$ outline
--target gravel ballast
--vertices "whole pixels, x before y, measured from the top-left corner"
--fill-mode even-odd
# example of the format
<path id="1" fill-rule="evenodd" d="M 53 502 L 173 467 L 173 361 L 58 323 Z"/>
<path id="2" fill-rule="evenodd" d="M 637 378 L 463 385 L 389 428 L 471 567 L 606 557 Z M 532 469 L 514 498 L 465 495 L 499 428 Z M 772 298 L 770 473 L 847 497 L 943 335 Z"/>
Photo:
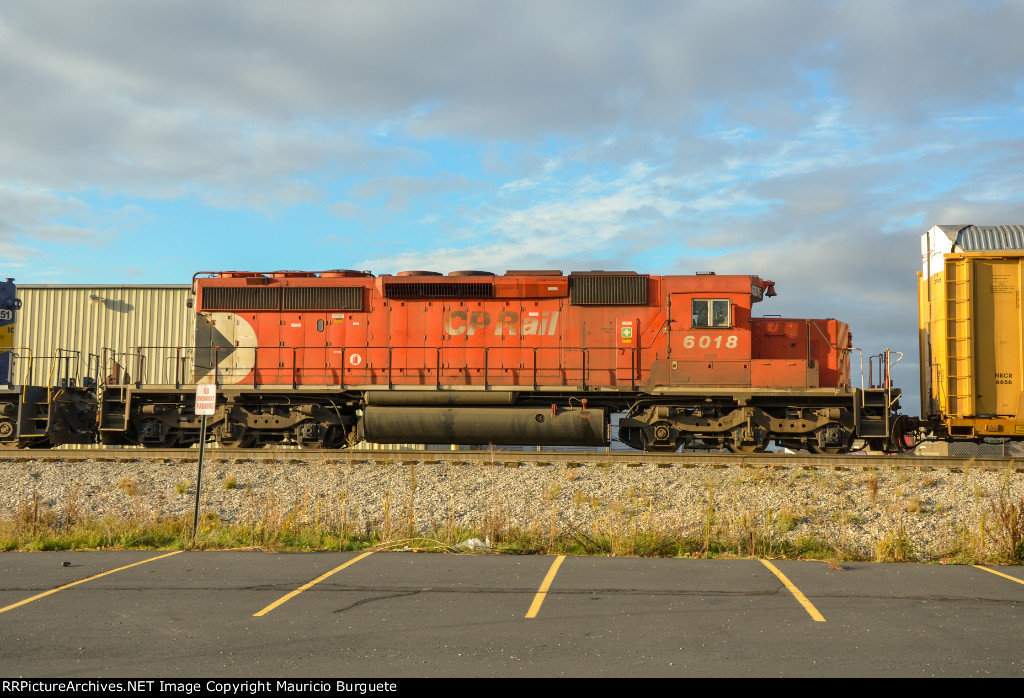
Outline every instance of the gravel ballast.
<path id="1" fill-rule="evenodd" d="M 546 535 L 595 537 L 639 531 L 690 539 L 742 540 L 753 530 L 760 539 L 777 542 L 813 539 L 842 555 L 876 558 L 880 542 L 902 539 L 911 559 L 940 560 L 967 551 L 987 558 L 1000 548 L 997 511 L 1001 494 L 1004 504 L 1024 502 L 1024 473 L 984 471 L 965 467 L 963 471 L 905 469 L 817 468 L 668 467 L 584 464 L 572 467 L 524 462 L 518 467 L 488 464 L 397 462 L 335 462 L 311 457 L 265 462 L 219 460 L 205 464 L 201 512 L 231 524 L 314 523 L 324 527 L 384 533 L 386 538 L 414 537 L 473 530 L 497 540 L 512 529 Z M 61 521 L 116 516 L 142 524 L 168 518 L 192 520 L 196 461 L 94 461 L 50 455 L 39 460 L 0 462 L 7 485 L 0 494 L 0 504 L 8 521 L 42 508 Z"/>

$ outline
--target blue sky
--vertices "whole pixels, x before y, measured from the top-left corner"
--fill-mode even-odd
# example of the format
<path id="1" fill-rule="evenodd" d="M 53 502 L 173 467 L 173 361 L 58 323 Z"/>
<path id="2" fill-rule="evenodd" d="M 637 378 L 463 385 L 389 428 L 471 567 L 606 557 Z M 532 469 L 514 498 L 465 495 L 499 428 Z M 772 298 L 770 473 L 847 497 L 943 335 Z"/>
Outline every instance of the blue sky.
<path id="1" fill-rule="evenodd" d="M 904 1 L 572 1 L 542 3 L 462 0 L 346 2 L 6 0 L 0 17 L 0 263 L 20 283 L 187 283 L 195 271 L 358 268 L 385 274 L 407 269 L 630 269 L 652 273 L 752 273 L 776 281 L 780 296 L 765 303 L 761 312 L 846 319 L 865 350 L 900 349 L 909 354 L 902 383 L 916 383 L 915 282 L 921 234 L 933 224 L 1004 224 L 1024 221 L 1024 2 Z"/>

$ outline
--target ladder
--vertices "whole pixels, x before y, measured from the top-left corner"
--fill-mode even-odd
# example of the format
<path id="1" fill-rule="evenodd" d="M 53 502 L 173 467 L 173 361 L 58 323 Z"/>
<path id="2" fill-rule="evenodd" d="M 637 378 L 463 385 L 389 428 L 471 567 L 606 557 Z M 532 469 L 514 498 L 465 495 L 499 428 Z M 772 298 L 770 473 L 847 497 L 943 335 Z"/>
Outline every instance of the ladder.
<path id="1" fill-rule="evenodd" d="M 974 413 L 973 345 L 971 294 L 972 281 L 970 264 L 966 261 L 947 260 L 945 264 L 945 332 L 941 334 L 945 339 L 945 391 L 947 400 L 946 413 L 951 416 L 966 416 Z"/>

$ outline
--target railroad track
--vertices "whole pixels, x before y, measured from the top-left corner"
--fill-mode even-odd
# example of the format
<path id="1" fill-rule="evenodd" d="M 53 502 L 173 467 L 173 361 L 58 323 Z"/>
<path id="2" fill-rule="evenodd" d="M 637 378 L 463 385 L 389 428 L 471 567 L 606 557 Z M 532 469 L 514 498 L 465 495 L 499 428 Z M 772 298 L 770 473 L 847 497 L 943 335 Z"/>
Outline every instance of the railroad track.
<path id="1" fill-rule="evenodd" d="M 670 453 L 649 453 L 626 451 L 595 451 L 423 450 L 380 450 L 278 449 L 234 449 L 214 448 L 205 451 L 204 459 L 209 462 L 293 463 L 297 465 L 311 461 L 330 461 L 342 464 L 366 464 L 393 462 L 430 464 L 444 462 L 511 467 L 528 466 L 563 466 L 567 467 L 623 465 L 632 467 L 689 468 L 697 466 L 784 469 L 791 468 L 832 469 L 836 470 L 902 468 L 925 470 L 942 469 L 956 472 L 971 469 L 1024 472 L 1024 458 L 869 455 L 849 455 L 845 456 L 777 453 L 745 454 L 694 452 Z M 73 464 L 88 461 L 168 461 L 197 460 L 199 449 L 97 448 L 60 448 L 44 451 L 25 450 L 0 451 L 0 462 L 45 462 L 66 461 Z"/>

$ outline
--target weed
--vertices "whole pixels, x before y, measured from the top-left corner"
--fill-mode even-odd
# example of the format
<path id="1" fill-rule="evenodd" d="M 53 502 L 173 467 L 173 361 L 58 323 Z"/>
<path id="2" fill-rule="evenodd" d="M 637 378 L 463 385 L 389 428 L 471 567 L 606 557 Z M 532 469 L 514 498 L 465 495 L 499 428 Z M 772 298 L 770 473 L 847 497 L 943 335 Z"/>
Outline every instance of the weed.
<path id="1" fill-rule="evenodd" d="M 1001 557 L 1011 564 L 1018 564 L 1024 561 L 1024 497 L 1020 497 L 1014 500 L 1009 491 L 1009 484 L 1007 483 L 999 488 L 998 498 L 990 503 L 990 511 L 994 520 L 992 530 L 988 532 L 996 544 Z"/>
<path id="2" fill-rule="evenodd" d="M 888 531 L 882 540 L 878 541 L 876 548 L 876 559 L 880 562 L 907 562 L 914 558 L 915 552 L 913 544 L 902 525 L 898 525 L 897 529 Z"/>
<path id="3" fill-rule="evenodd" d="M 229 475 L 222 480 L 222 483 L 225 490 L 235 490 L 238 486 L 237 478 L 233 475 Z"/>
<path id="4" fill-rule="evenodd" d="M 42 500 L 36 491 L 33 491 L 31 498 L 19 504 L 15 514 L 15 526 L 19 531 L 30 532 L 33 537 L 39 530 L 52 527 L 56 523 L 57 517 L 48 502 Z"/>
<path id="5" fill-rule="evenodd" d="M 137 482 L 127 477 L 122 477 L 116 485 L 129 496 L 135 496 L 141 494 L 140 488 Z"/>
<path id="6" fill-rule="evenodd" d="M 866 482 L 868 489 L 870 498 L 872 505 L 877 504 L 878 490 L 878 479 L 876 475 L 871 475 Z"/>
<path id="7" fill-rule="evenodd" d="M 415 515 L 415 494 L 417 489 L 417 485 L 415 469 L 415 462 L 410 461 L 409 466 L 409 498 L 407 510 L 407 524 L 406 529 L 408 538 L 414 538 Z M 492 447 L 492 461 L 493 459 L 493 445 Z"/>
<path id="8" fill-rule="evenodd" d="M 802 520 L 802 517 L 789 508 L 785 508 L 779 512 L 777 519 L 777 527 L 780 533 L 786 533 L 795 529 Z"/>
<path id="9" fill-rule="evenodd" d="M 715 532 L 716 518 L 716 514 L 715 493 L 713 489 L 708 488 L 707 503 L 702 524 L 702 531 L 703 545 L 702 554 L 706 556 L 711 550 L 712 537 Z"/>
<path id="10" fill-rule="evenodd" d="M 178 494 L 183 495 L 187 494 L 190 488 L 190 484 L 185 481 L 179 481 L 176 485 L 176 490 Z"/>

